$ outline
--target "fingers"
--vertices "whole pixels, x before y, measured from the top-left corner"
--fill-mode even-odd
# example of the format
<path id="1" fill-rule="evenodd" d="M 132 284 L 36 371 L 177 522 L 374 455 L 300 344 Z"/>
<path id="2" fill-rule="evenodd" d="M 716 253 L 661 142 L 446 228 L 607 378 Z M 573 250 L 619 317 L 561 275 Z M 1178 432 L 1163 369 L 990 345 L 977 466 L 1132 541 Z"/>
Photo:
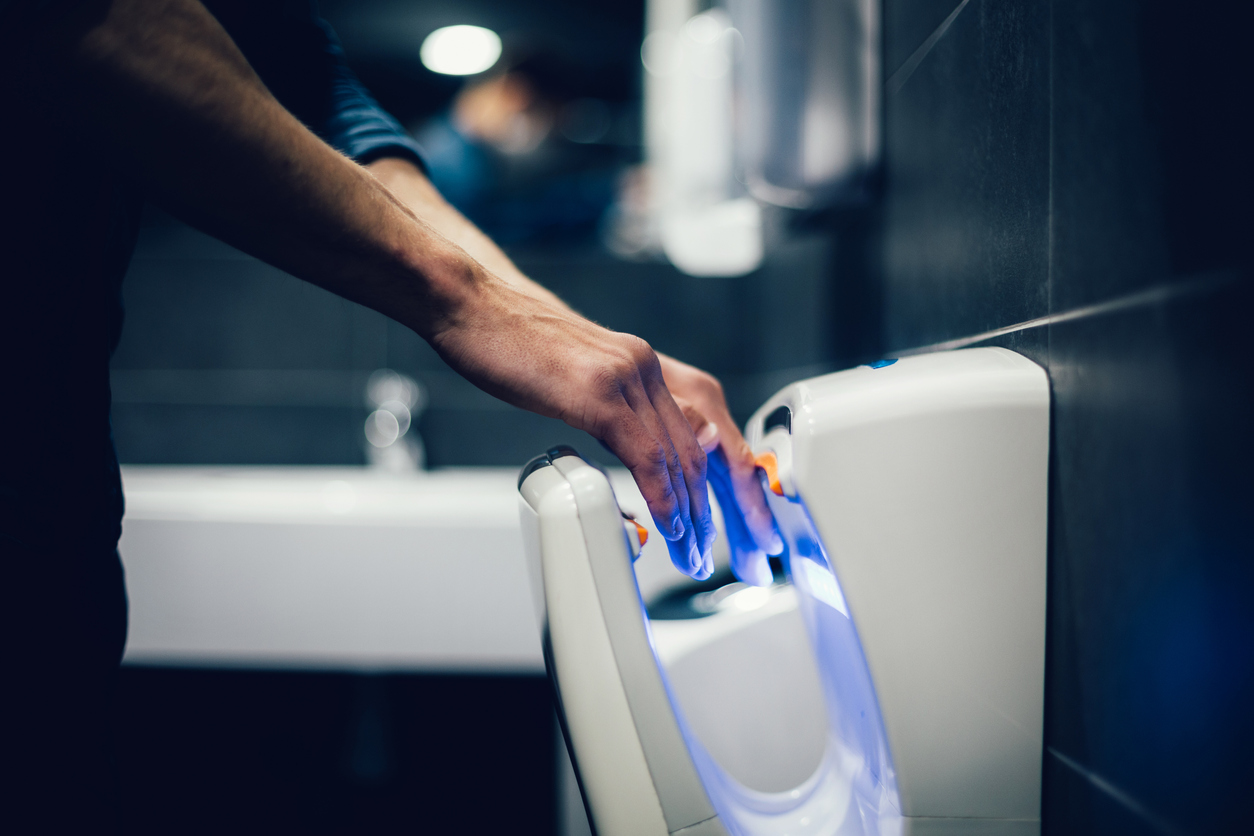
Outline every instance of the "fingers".
<path id="1" fill-rule="evenodd" d="M 707 455 L 713 452 L 719 445 L 721 434 L 717 425 L 705 417 L 695 405 L 678 396 L 673 396 L 676 403 L 679 407 L 696 437 L 698 443 Z"/>
<path id="2" fill-rule="evenodd" d="M 739 443 L 724 441 L 720 448 L 726 458 L 730 490 L 741 513 L 748 532 L 759 549 L 769 554 L 780 554 L 783 550 L 783 545 L 773 517 L 767 505 L 761 482 L 758 477 L 751 450 L 737 430 L 736 437 Z"/>
<path id="3" fill-rule="evenodd" d="M 633 474 L 668 546 L 673 562 L 679 570 L 695 577 L 712 574 L 712 545 L 715 534 L 706 486 L 706 467 L 705 454 L 685 416 L 666 388 L 656 357 L 644 342 L 637 340 L 633 346 L 634 373 L 617 375 L 621 405 L 627 408 L 613 417 L 603 437 Z"/>
<path id="4" fill-rule="evenodd" d="M 727 487 L 748 533 L 759 549 L 768 554 L 778 554 L 784 549 L 757 474 L 751 449 L 726 411 L 722 410 L 718 420 L 720 424 L 718 447 L 722 455 L 721 462 L 726 465 Z"/>
<path id="5" fill-rule="evenodd" d="M 723 516 L 731 554 L 731 566 L 736 577 L 744 582 L 761 586 L 770 585 L 772 578 L 766 551 L 752 534 L 747 526 L 741 500 L 737 497 L 725 450 L 720 448 L 721 433 L 716 425 L 705 417 L 696 406 L 677 396 L 676 401 L 702 447 L 707 453 L 707 473 L 710 486 L 724 511 Z M 750 492 L 750 498 L 761 500 L 768 527 L 767 546 L 774 546 L 772 554 L 783 550 L 761 490 L 759 482 L 756 491 Z M 733 429 L 736 437 L 744 443 L 738 432 Z M 749 505 L 752 513 L 752 503 L 743 503 Z"/>
<path id="6" fill-rule="evenodd" d="M 717 425 L 710 421 L 691 403 L 676 396 L 674 400 L 695 436 L 698 444 L 707 456 L 707 469 L 712 466 L 709 462 L 709 457 L 719 446 L 720 434 Z M 709 542 L 712 547 L 703 550 L 702 570 L 700 574 L 694 574 L 693 577 L 699 580 L 704 580 L 713 574 L 712 542 L 718 536 L 711 516 L 711 536 Z M 672 561 L 676 562 L 676 556 L 672 553 Z M 730 504 L 727 508 L 734 508 Z"/>
<path id="7" fill-rule="evenodd" d="M 694 432 L 703 433 L 702 446 L 708 454 L 714 449 L 720 450 L 725 456 L 729 481 L 729 502 L 720 501 L 726 511 L 738 509 L 750 535 L 758 548 L 772 554 L 781 553 L 783 547 L 755 471 L 752 452 L 730 414 L 720 383 L 709 374 L 669 357 L 662 356 L 663 369 L 668 384 L 685 410 Z M 713 430 L 704 430 L 703 420 L 713 425 Z"/>
<path id="8" fill-rule="evenodd" d="M 689 502 L 689 518 L 692 524 L 693 536 L 688 546 L 689 573 L 695 576 L 703 573 L 707 576 L 713 572 L 712 547 L 716 535 L 706 486 L 707 470 L 706 455 L 691 427 L 689 420 L 670 394 L 659 371 L 651 384 L 652 401 L 676 449 Z"/>
<path id="9" fill-rule="evenodd" d="M 680 540 L 686 532 L 683 512 L 671 473 L 671 467 L 668 460 L 670 453 L 657 436 L 656 430 L 649 428 L 636 411 L 625 402 L 618 415 L 608 420 L 601 434 L 605 444 L 625 465 L 635 480 L 661 534 L 668 542 Z"/>
<path id="10" fill-rule="evenodd" d="M 735 576 L 743 582 L 758 586 L 768 586 L 772 581 L 772 575 L 766 553 L 760 548 L 748 530 L 739 509 L 725 455 L 721 449 L 710 455 L 708 469 L 710 484 L 720 505 L 724 510 L 723 517 L 726 528 L 731 559 L 731 567 Z"/>
<path id="11" fill-rule="evenodd" d="M 721 506 L 727 510 L 738 511 L 739 521 L 759 549 L 768 554 L 779 554 L 783 546 L 757 476 L 751 449 L 724 409 L 717 412 L 726 429 L 711 421 L 694 405 L 679 396 L 676 400 L 697 437 L 698 441 L 709 458 L 717 449 L 722 455 L 721 462 L 726 480 L 726 496 L 721 496 L 716 492 Z M 708 464 L 712 485 L 714 463 Z"/>
<path id="12" fill-rule="evenodd" d="M 644 378 L 650 374 L 646 352 L 652 353 L 642 341 L 638 341 L 640 346 L 632 368 L 616 375 L 618 402 L 602 436 L 632 473 L 664 538 L 670 541 L 691 543 L 694 530 L 690 512 L 690 500 L 682 463 L 669 427 L 655 407 Z M 682 571 L 692 572 L 692 565 L 685 552 L 684 560 L 675 562 Z"/>
<path id="13" fill-rule="evenodd" d="M 712 556 L 704 556 L 700 555 L 695 544 L 695 536 L 690 533 L 677 541 L 666 541 L 672 564 L 681 572 L 697 580 L 706 580 L 712 575 L 714 570 Z"/>

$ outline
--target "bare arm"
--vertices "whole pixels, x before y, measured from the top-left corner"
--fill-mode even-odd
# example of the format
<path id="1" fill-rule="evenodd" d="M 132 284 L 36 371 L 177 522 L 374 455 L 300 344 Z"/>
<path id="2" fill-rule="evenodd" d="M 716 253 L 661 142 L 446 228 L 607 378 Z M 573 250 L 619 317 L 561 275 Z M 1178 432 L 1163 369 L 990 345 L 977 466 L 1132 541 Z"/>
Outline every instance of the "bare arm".
<path id="1" fill-rule="evenodd" d="M 764 582 L 769 579 L 763 553 L 778 553 L 782 547 L 755 471 L 752 452 L 729 412 L 720 383 L 712 375 L 662 354 L 658 354 L 665 382 L 707 454 L 715 458 L 712 466 L 721 469 L 714 484 L 726 516 L 739 515 L 747 536 L 730 535 L 734 565 L 742 579 Z M 559 298 L 523 274 L 488 237 L 448 204 L 421 171 L 409 159 L 383 158 L 366 166 L 383 184 L 419 217 L 466 250 L 482 264 L 526 294 L 569 310 Z"/>
<path id="2" fill-rule="evenodd" d="M 416 165 L 409 160 L 397 157 L 384 157 L 368 164 L 366 168 L 394 195 L 418 217 L 425 221 L 463 249 L 487 269 L 527 294 L 565 309 L 570 310 L 560 298 L 523 274 L 497 245 L 444 199 L 440 193 Z"/>
<path id="3" fill-rule="evenodd" d="M 688 423 L 666 388 L 658 358 L 643 340 L 603 329 L 550 300 L 522 292 L 516 283 L 497 275 L 405 206 L 365 170 L 327 146 L 284 110 L 265 88 L 221 26 L 196 0 L 114 0 L 86 6 L 87 18 L 57 17 L 8 59 L 24 70 L 33 95 L 62 103 L 71 117 L 104 137 L 159 202 L 201 228 L 297 276 L 391 316 L 424 336 L 451 366 L 486 391 L 516 405 L 563 420 L 602 439 L 631 470 L 664 537 L 682 542 L 691 572 L 700 573 L 714 536 L 704 489 L 707 460 Z"/>

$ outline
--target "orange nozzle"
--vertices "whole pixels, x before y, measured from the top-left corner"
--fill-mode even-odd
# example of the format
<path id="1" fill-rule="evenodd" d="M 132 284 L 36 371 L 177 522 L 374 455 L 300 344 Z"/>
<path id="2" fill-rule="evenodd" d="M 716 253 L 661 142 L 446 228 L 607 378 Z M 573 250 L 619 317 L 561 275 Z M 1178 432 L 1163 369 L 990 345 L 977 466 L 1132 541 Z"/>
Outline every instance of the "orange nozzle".
<path id="1" fill-rule="evenodd" d="M 771 491 L 775 494 L 782 497 L 784 494 L 779 477 L 778 464 L 776 453 L 768 451 L 760 454 L 755 458 L 754 463 L 756 467 L 760 468 L 766 473 Z"/>
<path id="2" fill-rule="evenodd" d="M 647 541 L 649 534 L 648 530 L 633 519 L 631 521 L 635 526 L 640 546 L 643 547 Z"/>

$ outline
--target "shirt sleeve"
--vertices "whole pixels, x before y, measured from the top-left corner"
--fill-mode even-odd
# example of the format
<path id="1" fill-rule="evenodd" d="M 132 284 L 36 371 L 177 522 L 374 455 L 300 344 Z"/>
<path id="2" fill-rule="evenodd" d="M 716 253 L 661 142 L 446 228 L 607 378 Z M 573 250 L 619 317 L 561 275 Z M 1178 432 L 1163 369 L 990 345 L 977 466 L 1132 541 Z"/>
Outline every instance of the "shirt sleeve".
<path id="1" fill-rule="evenodd" d="M 316 130 L 329 144 L 363 164 L 385 156 L 400 156 L 409 158 L 425 170 L 422 150 L 397 121 L 379 105 L 346 64 L 342 48 L 329 25 L 319 19 L 318 25 L 325 37 L 325 50 L 332 67 L 332 78 L 329 92 L 330 104 L 328 117 Z"/>
<path id="2" fill-rule="evenodd" d="M 273 95 L 292 113 L 323 140 L 362 165 L 384 157 L 403 157 L 427 170 L 422 150 L 392 115 L 382 108 L 347 65 L 342 47 L 331 27 L 320 17 L 312 0 L 212 0 L 205 4 L 227 30 Z"/>

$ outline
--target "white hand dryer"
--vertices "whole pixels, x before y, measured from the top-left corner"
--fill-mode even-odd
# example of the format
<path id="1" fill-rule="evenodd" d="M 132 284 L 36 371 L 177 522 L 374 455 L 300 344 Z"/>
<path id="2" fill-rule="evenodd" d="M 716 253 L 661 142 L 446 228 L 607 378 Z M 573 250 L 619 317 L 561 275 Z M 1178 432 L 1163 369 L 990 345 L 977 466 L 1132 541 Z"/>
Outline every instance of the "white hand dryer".
<path id="1" fill-rule="evenodd" d="M 599 836 L 858 834 L 1039 834 L 1042 751 L 1049 386 L 1044 370 L 1017 354 L 998 348 L 979 348 L 886 361 L 796 383 L 774 396 L 752 418 L 747 429 L 786 548 L 782 563 L 798 598 L 827 713 L 825 751 L 813 775 L 785 792 L 763 792 L 745 787 L 718 765 L 691 733 L 659 665 L 632 566 L 643 536 L 621 513 L 606 475 L 565 447 L 530 462 L 520 477 L 522 520 L 549 673 L 590 820 Z"/>

